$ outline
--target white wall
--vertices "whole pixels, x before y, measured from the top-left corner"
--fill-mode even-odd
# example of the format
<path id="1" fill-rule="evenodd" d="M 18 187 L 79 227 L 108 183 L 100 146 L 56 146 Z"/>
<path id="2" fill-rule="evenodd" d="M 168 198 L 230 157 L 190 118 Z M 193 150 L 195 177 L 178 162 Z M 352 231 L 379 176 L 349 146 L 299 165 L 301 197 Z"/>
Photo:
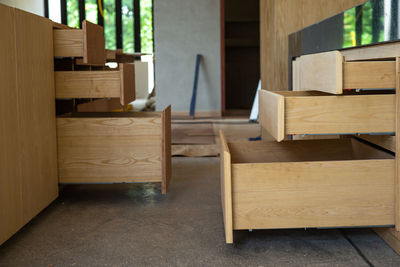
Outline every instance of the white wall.
<path id="1" fill-rule="evenodd" d="M 193 87 L 196 53 L 203 54 L 198 83 L 198 90 L 196 106 L 196 111 L 221 111 L 221 67 L 220 34 L 220 0 L 154 0 L 155 56 L 156 102 L 156 110 L 162 110 L 166 105 L 171 104 L 174 111 L 189 111 Z"/>
<path id="2" fill-rule="evenodd" d="M 44 16 L 44 0 L 0 0 L 0 3 L 10 6 L 18 8 L 41 16 Z"/>

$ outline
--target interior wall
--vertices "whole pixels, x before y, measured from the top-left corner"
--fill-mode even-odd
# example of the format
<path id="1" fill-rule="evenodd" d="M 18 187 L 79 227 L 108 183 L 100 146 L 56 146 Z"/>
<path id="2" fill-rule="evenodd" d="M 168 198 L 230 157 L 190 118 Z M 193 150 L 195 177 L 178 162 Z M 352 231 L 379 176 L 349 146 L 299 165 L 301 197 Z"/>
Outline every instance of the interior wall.
<path id="1" fill-rule="evenodd" d="M 331 16 L 342 12 L 352 7 L 366 2 L 366 0 L 260 0 L 260 11 L 261 57 L 261 70 L 262 88 L 266 90 L 288 90 L 288 35 L 303 28 L 311 25 Z"/>
<path id="2" fill-rule="evenodd" d="M 41 16 L 44 16 L 44 0 L 0 0 L 0 3 L 13 7 L 27 11 Z"/>
<path id="3" fill-rule="evenodd" d="M 204 0 L 200 1 L 194 0 L 154 0 L 155 75 L 156 85 L 156 109 L 161 110 L 171 103 L 173 111 L 189 111 L 190 103 L 192 94 L 195 68 L 196 54 L 201 54 L 203 58 L 201 63 L 197 94 L 196 111 L 215 111 L 220 112 L 221 108 L 221 59 L 220 36 L 220 0 Z"/>

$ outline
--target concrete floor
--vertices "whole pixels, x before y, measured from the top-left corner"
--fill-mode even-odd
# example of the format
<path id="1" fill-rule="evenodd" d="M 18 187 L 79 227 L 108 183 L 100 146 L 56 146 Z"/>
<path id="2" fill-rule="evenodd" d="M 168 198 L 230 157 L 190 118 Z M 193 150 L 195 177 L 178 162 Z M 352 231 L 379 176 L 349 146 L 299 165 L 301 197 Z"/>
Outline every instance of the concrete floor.
<path id="1" fill-rule="evenodd" d="M 289 230 L 241 231 L 235 232 L 236 245 L 228 245 L 224 244 L 224 238 L 219 189 L 219 158 L 173 158 L 173 177 L 168 196 L 160 195 L 160 186 L 151 184 L 113 185 L 72 185 L 63 187 L 59 198 L 0 248 L 0 266 L 161 266 L 309 266 L 372 266 L 400 266 L 400 257 L 374 233 L 368 229 L 324 230 Z"/>

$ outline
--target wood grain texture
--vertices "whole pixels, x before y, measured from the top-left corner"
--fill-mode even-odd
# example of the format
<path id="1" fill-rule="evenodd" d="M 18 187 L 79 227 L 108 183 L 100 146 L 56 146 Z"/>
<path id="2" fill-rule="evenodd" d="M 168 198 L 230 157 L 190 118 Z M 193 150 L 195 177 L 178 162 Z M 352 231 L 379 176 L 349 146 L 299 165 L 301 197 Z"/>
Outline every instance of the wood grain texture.
<path id="1" fill-rule="evenodd" d="M 378 88 L 376 89 L 385 88 L 396 88 L 396 66 L 394 61 L 367 61 L 365 62 L 345 62 L 343 70 L 344 70 L 343 81 L 343 88 L 347 89 L 370 88 Z"/>
<path id="2" fill-rule="evenodd" d="M 83 30 L 77 29 L 54 29 L 53 32 L 54 38 L 53 43 L 54 41 L 54 57 L 84 57 L 84 34 Z"/>
<path id="3" fill-rule="evenodd" d="M 323 227 L 387 225 L 394 224 L 393 190 L 394 160 L 373 160 L 363 161 L 351 160 L 349 161 L 313 162 L 297 162 L 232 165 L 233 211 L 234 229 L 251 229 L 294 228 Z"/>
<path id="4" fill-rule="evenodd" d="M 167 188 L 170 182 L 172 176 L 171 153 L 171 106 L 168 106 L 162 113 L 161 117 L 162 119 L 162 194 L 167 194 Z"/>
<path id="5" fill-rule="evenodd" d="M 283 140 L 285 135 L 285 101 L 284 96 L 269 91 L 263 90 L 259 90 L 259 121 L 262 127 L 264 128 L 279 142 Z"/>
<path id="6" fill-rule="evenodd" d="M 391 225 L 394 221 L 394 208 L 393 204 L 394 192 L 392 187 L 394 183 L 394 160 L 391 155 L 375 149 L 355 140 L 347 139 L 335 140 L 316 140 L 276 142 L 245 142 L 228 144 L 232 158 L 232 185 L 233 229 L 299 228 L 314 227 L 355 226 L 380 225 Z"/>
<path id="7" fill-rule="evenodd" d="M 22 183 L 20 153 L 20 138 L 18 128 L 18 94 L 16 80 L 16 56 L 14 23 L 15 19 L 15 9 L 0 4 L 0 16 L 2 19 L 0 26 L 0 55 L 1 59 L 0 66 L 0 76 L 1 82 L 0 86 L 2 94 L 0 101 L 0 146 L 2 150 L 0 154 L 0 245 L 4 242 L 22 227 Z"/>
<path id="8" fill-rule="evenodd" d="M 84 38 L 83 55 L 83 63 L 88 64 L 105 64 L 106 60 L 105 49 L 105 44 L 104 29 L 100 26 L 89 22 L 85 20 L 82 23 L 82 28 L 84 33 L 83 38 Z"/>
<path id="9" fill-rule="evenodd" d="M 288 52 L 288 34 L 296 31 L 353 7 L 366 1 L 364 0 L 340 0 L 336 1 L 328 0 L 261 0 L 260 5 L 261 61 L 261 77 L 263 89 L 274 91 L 281 90 L 283 91 L 288 90 L 288 67 L 289 63 Z"/>
<path id="10" fill-rule="evenodd" d="M 220 169 L 221 173 L 220 177 L 221 193 L 221 201 L 223 213 L 223 218 L 225 230 L 225 240 L 227 244 L 233 243 L 233 225 L 232 202 L 232 191 L 231 168 L 231 158 L 229 149 L 228 144 L 222 130 L 220 130 L 220 144 L 221 148 L 220 157 Z"/>
<path id="11" fill-rule="evenodd" d="M 396 57 L 396 98 L 395 103 L 396 101 L 395 115 L 396 121 L 395 125 L 396 139 L 396 154 L 395 175 L 394 185 L 395 189 L 395 199 L 394 203 L 395 209 L 395 229 L 398 233 L 400 230 L 400 57 Z"/>
<path id="12" fill-rule="evenodd" d="M 19 130 L 21 137 L 20 143 L 21 147 L 20 160 L 23 164 L 22 169 L 23 222 L 26 223 L 35 216 L 58 196 L 57 165 L 55 108 L 54 101 L 55 96 L 54 83 L 53 28 L 50 20 L 16 9 L 15 26 L 16 34 L 17 76 L 19 118 Z"/>
<path id="13" fill-rule="evenodd" d="M 127 117 L 118 117 L 118 112 L 111 117 L 103 117 L 57 118 L 58 148 L 59 173 L 60 183 L 98 183 L 143 182 L 162 182 L 162 125 L 161 116 L 156 114 L 146 117 L 138 117 L 125 113 Z"/>
<path id="14" fill-rule="evenodd" d="M 387 43 L 360 48 L 356 48 L 348 49 L 341 51 L 342 55 L 344 56 L 346 61 L 366 60 L 375 59 L 394 59 L 400 55 L 400 42 L 395 42 L 393 43 Z"/>
<path id="15" fill-rule="evenodd" d="M 343 94 L 343 57 L 339 51 L 332 51 L 328 52 L 302 56 L 298 59 L 300 64 L 299 69 L 300 90 L 304 91 L 313 90 L 321 91 L 333 94 Z"/>
<path id="16" fill-rule="evenodd" d="M 135 65 L 126 63 L 127 64 L 121 64 L 119 65 L 120 69 L 120 88 L 121 92 L 120 93 L 121 97 L 120 99 L 121 105 L 125 107 L 130 103 L 135 100 Z"/>
<path id="17" fill-rule="evenodd" d="M 260 123 L 266 130 L 278 140 L 282 140 L 282 138 L 276 138 L 277 128 L 284 127 L 284 134 L 332 134 L 355 133 L 370 133 L 395 132 L 395 95 L 347 95 L 335 96 L 312 91 L 308 92 L 288 92 L 290 91 L 274 92 L 261 91 L 260 96 Z M 281 106 L 276 104 L 279 98 L 275 95 L 280 95 L 284 97 L 284 119 L 276 120 L 276 115 L 281 112 Z M 283 126 L 281 121 L 284 121 Z"/>
<path id="18" fill-rule="evenodd" d="M 56 98 L 121 98 L 121 91 L 123 87 L 121 83 L 121 75 L 120 71 L 108 71 L 59 71 L 55 72 L 55 76 Z"/>

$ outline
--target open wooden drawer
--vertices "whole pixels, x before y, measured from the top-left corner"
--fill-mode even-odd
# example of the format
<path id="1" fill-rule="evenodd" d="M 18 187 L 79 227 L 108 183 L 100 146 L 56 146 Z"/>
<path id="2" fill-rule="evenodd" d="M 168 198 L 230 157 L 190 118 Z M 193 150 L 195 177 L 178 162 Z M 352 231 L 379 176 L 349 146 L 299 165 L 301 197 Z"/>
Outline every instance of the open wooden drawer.
<path id="1" fill-rule="evenodd" d="M 135 68 L 134 64 L 119 64 L 119 70 L 106 70 L 84 71 L 55 71 L 55 80 L 56 98 L 60 99 L 65 98 L 120 98 L 120 102 L 122 106 L 126 106 L 129 103 L 135 100 Z"/>
<path id="2" fill-rule="evenodd" d="M 171 110 L 168 106 L 163 112 L 126 112 L 104 113 L 77 113 L 57 118 L 58 171 L 60 183 L 121 183 L 144 182 L 162 182 L 162 191 L 165 195 L 171 175 Z"/>
<path id="3" fill-rule="evenodd" d="M 53 30 L 54 52 L 54 57 L 73 57 L 82 58 L 81 64 L 96 65 L 104 65 L 106 61 L 105 38 L 104 39 L 103 27 L 84 20 L 82 23 L 82 29 L 77 29 L 65 27 L 57 27 L 57 23 Z"/>
<path id="4" fill-rule="evenodd" d="M 227 143 L 221 130 L 221 196 L 226 238 L 226 243 L 233 243 L 233 230 L 254 229 L 301 228 L 368 226 L 385 226 L 394 224 L 394 184 L 395 160 L 393 156 L 364 144 L 354 139 L 316 140 L 286 141 L 281 143 L 257 141 L 253 142 Z"/>
<path id="5" fill-rule="evenodd" d="M 326 93 L 314 91 L 288 91 L 274 92 L 262 90 L 259 93 L 259 120 L 262 127 L 266 130 L 278 141 L 282 141 L 286 135 L 295 134 L 340 134 L 363 133 L 372 133 L 395 132 L 395 94 L 367 95 L 333 95 Z"/>
<path id="6" fill-rule="evenodd" d="M 343 94 L 343 89 L 394 89 L 396 86 L 396 70 L 395 59 L 380 59 L 357 61 L 347 61 L 345 56 L 339 51 L 326 52 L 302 56 L 292 61 L 292 77 L 293 91 L 306 91 L 315 90 L 335 94 Z"/>

